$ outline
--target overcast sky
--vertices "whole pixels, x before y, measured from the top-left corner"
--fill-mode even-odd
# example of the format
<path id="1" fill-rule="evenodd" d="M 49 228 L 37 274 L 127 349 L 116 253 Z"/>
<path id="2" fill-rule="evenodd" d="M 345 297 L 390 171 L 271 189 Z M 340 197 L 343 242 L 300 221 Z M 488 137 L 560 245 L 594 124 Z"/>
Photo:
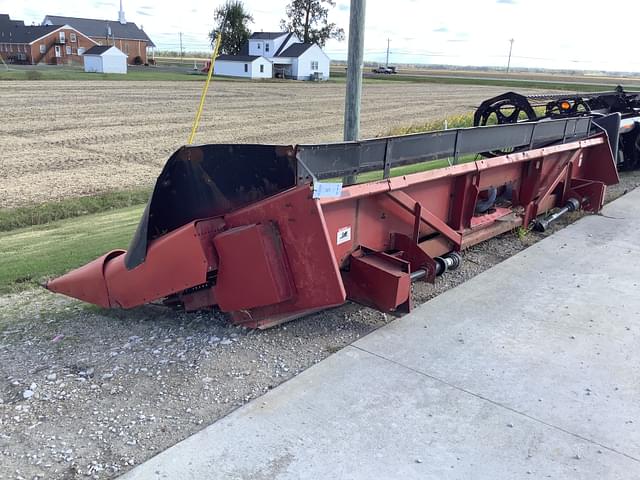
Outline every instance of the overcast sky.
<path id="1" fill-rule="evenodd" d="M 461 65 L 506 65 L 510 38 L 514 39 L 512 65 L 518 67 L 571 68 L 589 70 L 640 71 L 640 57 L 632 53 L 637 43 L 637 21 L 640 8 L 636 1 L 608 0 L 605 8 L 593 9 L 593 3 L 575 0 L 453 0 L 446 1 L 407 0 L 368 0 L 366 13 L 365 60 L 384 62 L 388 37 L 390 41 L 390 63 L 456 64 Z M 179 50 L 179 32 L 183 32 L 183 42 L 186 50 L 204 50 L 208 47 L 207 33 L 211 29 L 213 12 L 222 0 L 184 0 L 178 1 L 124 0 L 125 19 L 140 24 L 160 49 Z M 0 0 L 0 13 L 7 13 L 14 19 L 40 23 L 46 14 L 117 20 L 118 0 L 63 0 L 56 2 L 45 0 Z M 254 16 L 253 31 L 277 31 L 288 0 L 245 0 L 246 7 Z M 348 32 L 349 0 L 336 0 L 336 5 L 329 18 Z M 346 59 L 347 40 L 341 42 L 329 41 L 324 49 L 332 59 Z"/>

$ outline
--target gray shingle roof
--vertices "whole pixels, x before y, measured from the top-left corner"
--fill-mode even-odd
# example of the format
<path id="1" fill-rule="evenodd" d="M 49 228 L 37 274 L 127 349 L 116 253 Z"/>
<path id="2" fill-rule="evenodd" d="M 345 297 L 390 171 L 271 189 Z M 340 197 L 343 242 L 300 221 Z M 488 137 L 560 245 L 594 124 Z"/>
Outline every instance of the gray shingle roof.
<path id="1" fill-rule="evenodd" d="M 251 35 L 250 39 L 257 39 L 270 40 L 281 37 L 282 36 L 287 34 L 289 32 L 255 32 Z"/>
<path id="2" fill-rule="evenodd" d="M 215 59 L 219 60 L 228 61 L 251 62 L 260 57 L 259 55 L 233 55 L 221 54 Z"/>
<path id="3" fill-rule="evenodd" d="M 308 50 L 308 49 L 315 44 L 309 43 L 294 43 L 285 50 L 277 55 L 279 57 L 298 57 Z"/>
<path id="4" fill-rule="evenodd" d="M 61 25 L 66 24 L 71 26 L 85 35 L 96 38 L 106 38 L 108 29 L 110 26 L 113 37 L 117 39 L 125 39 L 142 40 L 147 41 L 148 46 L 155 47 L 153 43 L 143 30 L 141 30 L 134 22 L 129 22 L 122 24 L 115 20 L 104 20 L 69 17 L 48 15 L 44 18 L 52 23 Z"/>
<path id="5" fill-rule="evenodd" d="M 29 43 L 61 27 L 60 25 L 42 26 L 25 26 L 23 21 L 11 20 L 8 15 L 2 14 L 0 17 L 0 43 Z"/>
<path id="6" fill-rule="evenodd" d="M 85 51 L 84 55 L 100 55 L 114 46 L 110 45 L 96 45 Z"/>
<path id="7" fill-rule="evenodd" d="M 0 14 L 0 27 L 5 26 L 14 26 L 12 25 L 24 26 L 24 22 L 22 21 L 15 20 L 11 20 L 8 14 Z"/>
<path id="8" fill-rule="evenodd" d="M 291 33 L 289 33 L 282 43 L 278 50 L 275 52 L 274 56 L 279 56 L 280 54 L 287 44 L 287 43 L 294 34 L 292 31 Z"/>

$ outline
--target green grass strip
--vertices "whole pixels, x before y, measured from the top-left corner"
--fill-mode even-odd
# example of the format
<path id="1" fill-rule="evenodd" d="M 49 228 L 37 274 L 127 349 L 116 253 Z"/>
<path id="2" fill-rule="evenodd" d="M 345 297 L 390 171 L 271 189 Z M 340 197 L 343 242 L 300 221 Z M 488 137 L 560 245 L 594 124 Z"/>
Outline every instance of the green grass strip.
<path id="1" fill-rule="evenodd" d="M 126 248 L 130 242 L 143 211 L 143 206 L 137 206 L 91 215 L 0 233 L 0 294 L 33 287 L 46 278 L 60 275 L 73 268 L 79 267 L 113 249 Z"/>
<path id="2" fill-rule="evenodd" d="M 204 74 L 187 70 L 174 72 L 155 69 L 154 67 L 141 68 L 130 68 L 127 74 L 110 74 L 88 73 L 75 67 L 49 67 L 45 68 L 0 70 L 0 80 L 96 80 L 133 81 L 202 81 L 207 77 Z M 216 77 L 216 80 L 229 81 L 235 81 L 235 79 Z"/>
<path id="3" fill-rule="evenodd" d="M 206 78 L 204 74 L 190 69 L 190 65 L 186 63 L 182 64 L 178 63 L 177 71 L 169 71 L 153 67 L 131 67 L 126 75 L 118 74 L 85 73 L 82 68 L 77 66 L 69 66 L 26 68 L 9 68 L 9 70 L 0 70 L 0 80 L 99 80 L 130 81 L 200 81 Z M 460 85 L 500 86 L 516 89 L 521 88 L 533 88 L 549 90 L 563 90 L 575 92 L 587 91 L 592 92 L 613 90 L 616 85 L 595 85 L 583 83 L 578 83 L 511 79 L 503 78 L 481 78 L 445 77 L 426 75 L 409 75 L 397 74 L 371 77 L 364 78 L 365 83 L 397 82 L 447 84 Z M 332 71 L 330 80 L 342 84 L 345 80 L 345 73 Z M 216 76 L 215 81 L 229 81 L 233 82 L 252 81 L 247 79 L 232 77 Z M 267 79 L 257 81 L 264 82 L 274 81 L 281 82 L 283 80 Z"/>
<path id="4" fill-rule="evenodd" d="M 150 188 L 140 188 L 131 190 L 111 192 L 89 196 L 70 198 L 59 201 L 8 209 L 0 209 L 0 232 L 36 225 L 40 225 L 59 220 L 91 214 L 138 205 L 146 204 L 151 192 Z"/>
<path id="5" fill-rule="evenodd" d="M 443 77 L 427 75 L 410 75 L 396 74 L 392 75 L 369 76 L 364 78 L 364 83 L 393 82 L 426 83 L 461 85 L 492 86 L 499 86 L 517 89 L 531 88 L 532 89 L 555 90 L 561 90 L 573 92 L 590 92 L 611 91 L 615 88 L 617 84 L 594 84 L 575 82 L 577 83 L 567 82 L 541 81 L 522 79 L 490 78 Z M 342 72 L 331 72 L 331 79 L 338 81 L 343 80 L 346 75 Z M 627 89 L 632 90 L 637 87 L 637 83 L 630 83 Z"/>

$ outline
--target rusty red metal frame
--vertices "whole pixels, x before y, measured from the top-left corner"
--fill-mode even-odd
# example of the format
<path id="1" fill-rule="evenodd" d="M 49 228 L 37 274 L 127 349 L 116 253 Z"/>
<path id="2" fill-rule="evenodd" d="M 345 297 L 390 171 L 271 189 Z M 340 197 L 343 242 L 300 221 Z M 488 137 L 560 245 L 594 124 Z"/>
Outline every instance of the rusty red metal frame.
<path id="1" fill-rule="evenodd" d="M 602 208 L 606 186 L 618 182 L 615 163 L 605 134 L 587 139 L 342 188 L 340 197 L 313 199 L 311 183 L 304 183 L 234 211 L 206 219 L 193 221 L 150 242 L 144 263 L 128 271 L 122 251 L 114 251 L 81 268 L 48 283 L 46 288 L 106 307 L 132 307 L 159 300 L 184 306 L 188 311 L 216 306 L 229 313 L 232 322 L 252 327 L 265 328 L 343 303 L 347 298 L 391 313 L 411 310 L 411 274 L 423 270 L 423 281 L 434 282 L 437 271 L 437 258 L 453 251 L 458 251 L 519 226 L 527 227 L 536 217 L 575 198 L 586 211 L 595 212 Z M 478 201 L 492 188 L 500 194 L 493 208 L 482 214 L 475 213 Z"/>

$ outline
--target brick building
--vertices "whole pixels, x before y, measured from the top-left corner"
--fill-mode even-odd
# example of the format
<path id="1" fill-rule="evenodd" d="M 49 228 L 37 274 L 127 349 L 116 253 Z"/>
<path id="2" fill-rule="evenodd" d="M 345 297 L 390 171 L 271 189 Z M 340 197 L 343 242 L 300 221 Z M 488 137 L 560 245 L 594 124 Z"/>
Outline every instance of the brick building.
<path id="1" fill-rule="evenodd" d="M 23 21 L 13 20 L 6 14 L 0 14 L 0 55 L 6 63 L 37 64 L 41 63 L 52 64 L 65 64 L 82 63 L 81 54 L 98 43 L 76 29 L 66 24 L 41 26 L 26 26 Z"/>
<path id="2" fill-rule="evenodd" d="M 128 56 L 128 64 L 147 64 L 147 49 L 155 46 L 145 32 L 134 23 L 126 21 L 121 0 L 120 5 L 119 17 L 117 21 L 92 19 L 47 15 L 42 22 L 43 25 L 68 25 L 78 30 L 100 45 L 114 45 Z"/>

